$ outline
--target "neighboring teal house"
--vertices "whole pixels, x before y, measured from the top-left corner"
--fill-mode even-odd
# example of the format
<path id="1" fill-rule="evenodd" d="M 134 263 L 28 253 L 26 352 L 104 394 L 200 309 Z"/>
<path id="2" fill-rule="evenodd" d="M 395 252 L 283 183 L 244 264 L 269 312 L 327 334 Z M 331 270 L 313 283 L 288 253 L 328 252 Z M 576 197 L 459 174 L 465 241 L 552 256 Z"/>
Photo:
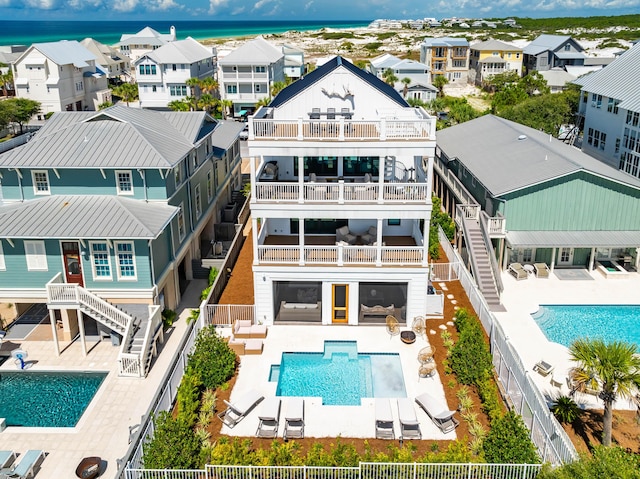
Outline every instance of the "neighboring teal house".
<path id="1" fill-rule="evenodd" d="M 19 314 L 35 303 L 46 303 L 65 340 L 97 334 L 115 334 L 123 344 L 121 374 L 144 375 L 148 362 L 137 362 L 130 355 L 138 352 L 139 359 L 146 359 L 158 334 L 159 311 L 163 308 L 174 309 L 192 276 L 192 261 L 202 257 L 201 245 L 210 245 L 219 213 L 230 200 L 232 191 L 241 188 L 239 136 L 243 124 L 217 121 L 204 112 L 160 112 L 115 106 L 98 112 L 63 112 L 54 114 L 29 143 L 0 155 L 0 168 L 2 199 L 0 206 L 0 300 L 16 304 Z"/>
<path id="2" fill-rule="evenodd" d="M 453 205 L 464 201 L 448 185 L 455 181 L 459 182 L 491 220 L 490 233 L 499 264 L 504 270 L 511 263 L 546 263 L 552 268 L 580 268 L 599 269 L 604 276 L 625 275 L 638 270 L 638 249 L 640 245 L 640 180 L 615 169 L 537 130 L 492 115 L 488 115 L 438 132 L 434 189 L 453 213 Z"/>

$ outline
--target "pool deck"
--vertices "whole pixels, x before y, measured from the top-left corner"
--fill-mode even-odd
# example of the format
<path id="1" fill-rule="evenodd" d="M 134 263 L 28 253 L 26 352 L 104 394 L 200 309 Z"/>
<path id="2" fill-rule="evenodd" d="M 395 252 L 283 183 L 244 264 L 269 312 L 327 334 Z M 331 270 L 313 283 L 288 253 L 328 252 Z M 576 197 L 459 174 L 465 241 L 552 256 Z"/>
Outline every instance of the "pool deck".
<path id="1" fill-rule="evenodd" d="M 509 272 L 504 272 L 502 277 L 504 288 L 501 300 L 507 311 L 494 314 L 517 351 L 525 367 L 530 371 L 530 375 L 548 400 L 562 394 L 566 395 L 570 392 L 566 382 L 568 371 L 575 363 L 571 361 L 566 347 L 549 341 L 530 315 L 538 310 L 541 304 L 595 305 L 628 304 L 640 304 L 640 274 L 634 273 L 623 279 L 607 279 L 597 270 L 589 273 L 582 269 L 594 280 L 561 280 L 552 273 L 548 279 L 540 278 L 530 275 L 527 280 L 517 281 Z M 602 401 L 590 394 L 576 393 L 574 400 L 583 408 L 602 408 Z M 540 359 L 555 366 L 553 373 L 545 377 L 533 371 L 533 367 Z M 636 410 L 635 404 L 625 400 L 617 400 L 614 408 Z M 563 385 L 559 388 L 551 385 L 551 377 Z"/>
<path id="2" fill-rule="evenodd" d="M 78 340 L 70 344 L 60 355 L 56 356 L 53 341 L 19 341 L 20 347 L 28 352 L 33 371 L 103 371 L 109 373 L 75 428 L 49 428 L 9 427 L 0 434 L 0 442 L 3 450 L 10 449 L 21 455 L 30 449 L 42 449 L 48 454 L 35 477 L 40 478 L 75 478 L 74 472 L 81 459 L 88 456 L 98 456 L 107 462 L 107 468 L 101 477 L 115 477 L 117 469 L 116 459 L 123 457 L 129 446 L 129 427 L 139 424 L 157 390 L 186 329 L 186 318 L 190 313 L 189 307 L 197 307 L 201 290 L 206 284 L 206 280 L 191 281 L 180 306 L 185 307 L 170 334 L 165 337 L 165 342 L 146 379 L 118 377 L 118 358 L 119 347 L 113 347 L 109 341 L 87 344 L 91 349 L 85 358 Z M 17 370 L 10 358 L 0 368 L 0 372 Z M 8 348 L 6 340 L 1 348 Z"/>
<path id="3" fill-rule="evenodd" d="M 325 340 L 357 340 L 358 352 L 399 353 L 407 395 L 412 401 L 421 430 L 423 439 L 456 440 L 455 432 L 444 434 L 435 426 L 426 414 L 412 400 L 418 395 L 426 391 L 444 401 L 444 390 L 438 375 L 428 378 L 419 378 L 417 356 L 419 350 L 427 345 L 425 337 L 418 337 L 415 343 L 409 345 L 402 343 L 399 336 L 390 337 L 385 326 L 309 326 L 277 325 L 269 328 L 262 355 L 246 355 L 241 357 L 241 364 L 235 386 L 231 394 L 231 403 L 253 388 L 266 398 L 275 396 L 277 382 L 268 382 L 271 364 L 280 364 L 282 352 L 323 352 Z M 375 411 L 373 398 L 363 398 L 360 406 L 334 406 L 322 405 L 322 397 L 305 398 L 305 437 L 330 437 L 375 438 Z M 223 425 L 221 433 L 233 436 L 255 436 L 261 405 L 259 405 L 232 429 Z M 282 397 L 278 438 L 283 436 L 288 397 Z M 391 399 L 396 439 L 400 434 L 397 405 L 395 399 Z M 230 335 L 230 328 L 218 328 L 223 335 Z"/>

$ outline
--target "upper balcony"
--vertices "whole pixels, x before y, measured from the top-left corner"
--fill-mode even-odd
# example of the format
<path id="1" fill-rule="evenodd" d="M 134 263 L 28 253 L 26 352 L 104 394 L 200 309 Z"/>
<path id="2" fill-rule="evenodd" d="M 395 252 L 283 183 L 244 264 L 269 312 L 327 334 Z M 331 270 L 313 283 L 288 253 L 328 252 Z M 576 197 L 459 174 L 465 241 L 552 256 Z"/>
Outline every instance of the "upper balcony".
<path id="1" fill-rule="evenodd" d="M 261 108 L 254 116 L 249 118 L 249 140 L 336 141 L 420 141 L 435 140 L 435 119 L 431 117 L 421 108 L 410 108 L 389 112 L 380 112 L 380 118 L 371 120 L 365 119 L 353 119 L 353 112 L 346 108 L 339 111 L 314 109 L 304 114 L 310 118 L 286 119 L 272 119 L 272 108 Z"/>

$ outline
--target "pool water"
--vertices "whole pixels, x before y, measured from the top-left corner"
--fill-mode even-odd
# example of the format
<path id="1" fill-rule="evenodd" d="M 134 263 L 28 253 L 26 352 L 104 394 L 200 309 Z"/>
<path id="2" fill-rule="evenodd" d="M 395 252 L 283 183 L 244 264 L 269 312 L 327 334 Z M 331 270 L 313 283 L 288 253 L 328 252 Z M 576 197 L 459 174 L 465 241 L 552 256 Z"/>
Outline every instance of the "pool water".
<path id="1" fill-rule="evenodd" d="M 322 397 L 323 405 L 360 405 L 362 397 L 407 397 L 399 355 L 394 353 L 358 353 L 356 341 L 325 341 L 324 352 L 313 352 L 283 353 L 280 366 L 272 367 L 270 374 L 270 380 L 278 382 L 276 396 L 286 396 Z"/>
<path id="2" fill-rule="evenodd" d="M 18 372 L 0 372 L 0 416 L 6 419 L 7 426 L 39 427 L 74 427 L 77 423 L 94 396 L 107 374 L 106 372 L 97 373 L 91 372 L 41 372 L 22 371 Z"/>
<path id="3" fill-rule="evenodd" d="M 640 305 L 541 305 L 539 310 L 531 315 L 548 339 L 568 347 L 577 338 L 601 338 L 606 342 L 620 340 L 636 344 L 640 349 Z"/>

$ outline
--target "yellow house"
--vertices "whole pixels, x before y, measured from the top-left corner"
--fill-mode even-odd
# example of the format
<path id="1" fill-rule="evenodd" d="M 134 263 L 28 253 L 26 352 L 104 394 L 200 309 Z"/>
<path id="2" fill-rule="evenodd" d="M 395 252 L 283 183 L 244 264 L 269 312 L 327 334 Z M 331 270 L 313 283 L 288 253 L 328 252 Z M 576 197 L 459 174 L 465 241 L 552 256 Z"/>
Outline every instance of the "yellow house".
<path id="1" fill-rule="evenodd" d="M 515 46 L 496 40 L 491 40 L 475 44 L 470 47 L 470 82 L 475 81 L 476 84 L 480 84 L 492 75 L 503 73 L 509 71 L 516 71 L 520 76 L 522 72 L 523 56 L 523 50 Z"/>

